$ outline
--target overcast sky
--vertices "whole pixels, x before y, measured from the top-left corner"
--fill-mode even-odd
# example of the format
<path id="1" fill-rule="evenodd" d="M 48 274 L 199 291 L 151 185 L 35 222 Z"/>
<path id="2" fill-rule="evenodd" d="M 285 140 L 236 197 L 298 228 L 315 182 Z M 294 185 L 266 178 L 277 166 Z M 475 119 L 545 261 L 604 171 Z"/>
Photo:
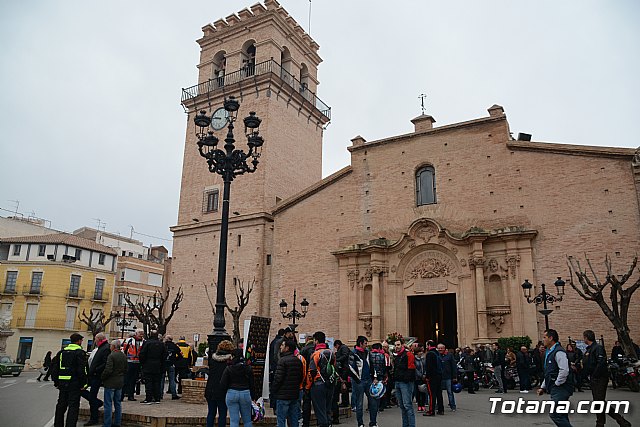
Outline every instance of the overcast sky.
<path id="1" fill-rule="evenodd" d="M 169 226 L 176 224 L 186 117 L 179 103 L 181 88 L 196 84 L 201 27 L 250 5 L 256 1 L 187 1 L 149 0 L 100 2 L 94 1 L 0 1 L 0 209 L 14 210 L 19 199 L 19 212 L 48 219 L 54 228 L 67 231 L 106 222 L 106 230 L 128 236 L 133 225 L 135 232 L 170 239 Z M 359 134 L 369 141 L 412 131 L 410 120 L 421 113 L 418 95 L 427 93 L 427 111 L 442 125 L 488 116 L 486 109 L 496 102 L 504 107 L 513 132 L 531 133 L 535 141 L 637 148 L 640 143 L 637 128 L 640 93 L 640 3 L 636 1 L 448 1 L 314 0 L 311 5 L 311 35 L 320 46 L 319 97 L 332 107 L 332 121 L 324 135 L 323 172 L 325 176 L 349 164 L 348 146 L 351 138 Z M 309 0 L 279 0 L 306 31 L 309 27 Z M 146 243 L 170 246 L 170 242 L 133 234 Z"/>

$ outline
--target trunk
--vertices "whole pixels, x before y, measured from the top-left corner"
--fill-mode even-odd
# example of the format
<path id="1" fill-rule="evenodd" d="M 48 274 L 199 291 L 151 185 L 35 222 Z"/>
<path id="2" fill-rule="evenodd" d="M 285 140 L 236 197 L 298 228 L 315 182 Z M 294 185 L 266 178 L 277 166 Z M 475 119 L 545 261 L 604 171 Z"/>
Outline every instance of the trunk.
<path id="1" fill-rule="evenodd" d="M 616 329 L 618 340 L 623 349 L 624 352 L 627 357 L 637 358 L 636 352 L 631 338 L 629 334 L 628 330 L 620 329 Z"/>
<path id="2" fill-rule="evenodd" d="M 237 316 L 233 316 L 233 340 L 235 345 L 238 346 L 238 345 L 240 341 L 240 317 L 239 315 Z"/>

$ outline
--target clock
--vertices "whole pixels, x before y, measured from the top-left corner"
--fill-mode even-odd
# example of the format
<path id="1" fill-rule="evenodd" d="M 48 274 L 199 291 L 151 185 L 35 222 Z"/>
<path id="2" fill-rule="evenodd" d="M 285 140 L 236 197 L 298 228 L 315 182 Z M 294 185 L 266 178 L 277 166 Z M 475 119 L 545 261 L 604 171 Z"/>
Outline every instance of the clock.
<path id="1" fill-rule="evenodd" d="M 211 127 L 215 130 L 219 130 L 223 129 L 226 125 L 228 120 L 229 113 L 222 107 L 216 110 L 213 114 L 211 118 Z"/>

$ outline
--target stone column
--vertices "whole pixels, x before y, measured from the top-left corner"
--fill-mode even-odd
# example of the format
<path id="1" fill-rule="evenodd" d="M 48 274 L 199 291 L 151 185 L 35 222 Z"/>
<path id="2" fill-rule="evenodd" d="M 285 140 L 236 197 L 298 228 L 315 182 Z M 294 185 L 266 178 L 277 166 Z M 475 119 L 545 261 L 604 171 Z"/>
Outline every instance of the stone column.
<path id="1" fill-rule="evenodd" d="M 486 306 L 486 301 L 484 277 L 484 272 L 485 258 L 481 256 L 474 256 L 469 260 L 469 264 L 475 273 L 476 308 L 477 312 L 478 332 L 478 341 L 488 340 Z"/>
<path id="2" fill-rule="evenodd" d="M 371 341 L 378 342 L 381 338 L 381 320 L 380 275 L 382 269 L 378 267 L 374 267 L 371 269 L 372 275 L 372 333 Z"/>

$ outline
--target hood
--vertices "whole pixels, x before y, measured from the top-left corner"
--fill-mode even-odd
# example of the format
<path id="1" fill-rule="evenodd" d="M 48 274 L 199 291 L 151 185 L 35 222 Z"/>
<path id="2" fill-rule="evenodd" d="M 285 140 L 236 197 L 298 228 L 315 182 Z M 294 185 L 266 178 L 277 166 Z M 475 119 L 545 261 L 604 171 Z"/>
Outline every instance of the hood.
<path id="1" fill-rule="evenodd" d="M 231 360 L 232 356 L 231 354 L 222 354 L 216 353 L 212 356 L 212 360 L 216 362 L 228 362 Z"/>

